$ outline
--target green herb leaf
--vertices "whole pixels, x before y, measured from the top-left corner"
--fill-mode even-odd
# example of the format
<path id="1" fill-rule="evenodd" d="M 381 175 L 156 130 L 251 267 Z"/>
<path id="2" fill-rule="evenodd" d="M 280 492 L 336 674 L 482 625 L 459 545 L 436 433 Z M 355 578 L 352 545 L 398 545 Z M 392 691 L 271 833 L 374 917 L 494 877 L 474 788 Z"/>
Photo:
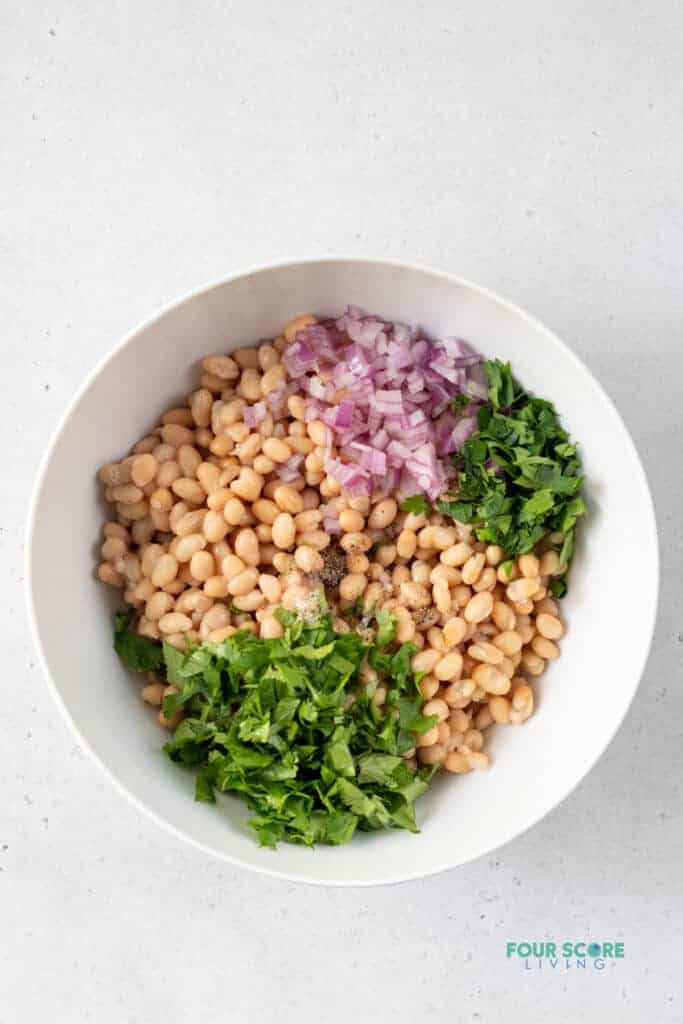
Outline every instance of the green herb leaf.
<path id="1" fill-rule="evenodd" d="M 213 787 L 209 779 L 206 774 L 202 773 L 197 776 L 195 786 L 195 800 L 199 802 L 215 803 L 215 797 Z"/>
<path id="2" fill-rule="evenodd" d="M 363 755 L 359 760 L 359 783 L 368 783 L 387 784 L 398 767 L 404 763 L 401 756 L 377 753 Z"/>
<path id="3" fill-rule="evenodd" d="M 326 754 L 329 765 L 337 774 L 351 778 L 355 777 L 356 771 L 353 757 L 347 742 L 343 735 L 343 729 L 336 729 L 332 739 L 327 748 Z"/>
<path id="4" fill-rule="evenodd" d="M 134 615 L 132 611 L 126 612 L 117 612 L 115 616 L 114 641 L 114 649 L 121 660 L 129 669 L 139 672 L 151 672 L 160 669 L 163 664 L 163 656 L 161 644 L 149 638 L 139 635 L 132 627 Z"/>
<path id="5" fill-rule="evenodd" d="M 492 359 L 484 363 L 488 382 L 489 404 L 480 407 L 477 414 L 478 429 L 453 457 L 458 473 L 452 496 L 438 502 L 438 510 L 462 523 L 471 525 L 477 540 L 502 547 L 509 557 L 530 551 L 549 534 L 560 531 L 566 538 L 560 556 L 561 564 L 568 567 L 573 553 L 573 531 L 579 518 L 587 513 L 580 491 L 582 486 L 577 449 L 561 426 L 552 403 L 526 393 L 513 378 L 509 364 Z"/>
<path id="6" fill-rule="evenodd" d="M 503 364 L 499 359 L 484 362 L 488 380 L 488 393 L 491 404 L 495 410 L 506 409 L 513 404 L 515 392 L 510 363 Z"/>
<path id="7" fill-rule="evenodd" d="M 378 609 L 375 615 L 377 623 L 376 645 L 380 648 L 386 648 L 394 639 L 397 628 L 397 618 L 387 609 Z"/>
<path id="8" fill-rule="evenodd" d="M 164 748 L 171 760 L 196 769 L 195 799 L 213 803 L 216 790 L 240 797 L 254 813 L 250 821 L 260 844 L 271 848 L 282 840 L 310 845 L 320 842 L 337 845 L 349 841 L 357 829 L 402 828 L 415 831 L 414 801 L 428 785 L 431 769 L 409 770 L 402 755 L 415 744 L 415 734 L 430 727 L 437 719 L 420 715 L 422 700 L 410 662 L 416 649 L 410 643 L 394 648 L 396 622 L 392 614 L 379 609 L 375 643 L 368 644 L 357 632 L 335 633 L 329 614 L 310 624 L 282 609 L 279 616 L 286 633 L 281 639 L 261 640 L 244 629 L 218 644 L 195 645 L 183 653 L 167 644 L 153 644 L 151 657 L 146 642 L 139 652 L 132 616 L 117 620 L 117 642 L 124 658 L 134 651 L 134 665 L 154 664 L 178 690 L 164 699 L 163 710 L 169 716 L 179 711 L 185 715 Z M 388 692 L 384 709 L 376 707 L 360 673 L 367 658 Z"/>
<path id="9" fill-rule="evenodd" d="M 431 514 L 432 508 L 431 504 L 425 496 L 417 494 L 404 499 L 400 506 L 401 511 L 418 515 L 422 514 L 427 515 Z"/>
<path id="10" fill-rule="evenodd" d="M 178 685 L 183 685 L 186 679 L 180 675 L 180 670 L 185 660 L 185 655 L 170 644 L 164 642 L 162 646 L 167 681 L 171 684 Z"/>
<path id="11" fill-rule="evenodd" d="M 373 829 L 387 827 L 391 822 L 391 816 L 378 794 L 371 795 L 346 779 L 338 779 L 337 787 L 342 800 L 351 811 L 359 817 L 364 819 L 369 828 Z"/>
<path id="12" fill-rule="evenodd" d="M 339 845 L 347 843 L 351 840 L 359 820 L 357 816 L 349 812 L 341 811 L 335 811 L 330 813 L 327 820 L 325 837 L 326 841 L 333 845 Z"/>
<path id="13" fill-rule="evenodd" d="M 574 547 L 574 531 L 570 530 L 565 536 L 560 553 L 560 568 L 563 568 L 567 566 L 571 560 Z"/>
<path id="14" fill-rule="evenodd" d="M 472 401 L 471 397 L 463 393 L 459 393 L 450 401 L 450 407 L 453 413 L 458 416 L 470 405 Z"/>

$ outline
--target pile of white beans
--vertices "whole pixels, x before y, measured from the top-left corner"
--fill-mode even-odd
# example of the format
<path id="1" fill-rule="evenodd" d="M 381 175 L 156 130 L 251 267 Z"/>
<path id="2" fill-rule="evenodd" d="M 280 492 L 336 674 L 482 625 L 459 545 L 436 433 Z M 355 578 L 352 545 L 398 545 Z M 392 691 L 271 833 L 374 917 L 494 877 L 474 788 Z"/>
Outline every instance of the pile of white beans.
<path id="1" fill-rule="evenodd" d="M 137 610 L 139 634 L 184 648 L 188 642 L 218 642 L 246 627 L 262 638 L 279 637 L 284 630 L 274 614 L 278 607 L 300 609 L 320 583 L 327 548 L 338 542 L 345 575 L 326 595 L 339 630 L 350 629 L 342 613 L 360 599 L 367 614 L 378 608 L 390 609 L 397 617 L 397 643 L 412 642 L 419 648 L 411 665 L 420 674 L 425 714 L 435 715 L 439 723 L 418 738 L 407 759 L 461 773 L 488 766 L 483 733 L 493 723 L 521 724 L 533 714 L 534 694 L 531 683 L 560 652 L 557 643 L 564 631 L 556 602 L 548 595 L 549 580 L 560 572 L 558 555 L 552 548 L 518 557 L 511 565 L 500 548 L 476 542 L 469 528 L 435 513 L 428 516 L 400 512 L 401 495 L 348 496 L 323 470 L 331 433 L 321 421 L 306 421 L 306 396 L 290 394 L 279 415 L 269 413 L 257 427 L 249 428 L 242 419 L 247 405 L 265 399 L 289 380 L 280 356 L 299 330 L 316 319 L 308 314 L 291 322 L 274 341 L 203 359 L 199 388 L 189 395 L 186 404 L 164 412 L 158 425 L 120 461 L 103 466 L 98 475 L 114 514 L 105 525 L 98 576 L 101 581 L 122 589 L 125 602 Z M 171 688 L 151 676 L 142 690 L 143 700 L 158 707 Z M 304 455 L 300 475 L 284 484 L 276 471 L 296 453 Z M 380 707 L 388 695 L 367 665 L 362 673 Z M 322 526 L 329 517 L 339 522 L 340 536 L 335 539 Z M 180 716 L 168 719 L 159 711 L 160 724 L 174 728 Z"/>

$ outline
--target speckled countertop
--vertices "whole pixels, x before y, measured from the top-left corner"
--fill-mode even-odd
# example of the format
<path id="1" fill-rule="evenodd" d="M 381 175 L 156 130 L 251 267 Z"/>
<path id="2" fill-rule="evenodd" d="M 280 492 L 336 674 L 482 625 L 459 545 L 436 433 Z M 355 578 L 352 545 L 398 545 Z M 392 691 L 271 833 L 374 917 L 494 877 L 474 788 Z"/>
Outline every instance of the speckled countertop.
<path id="1" fill-rule="evenodd" d="M 0 1023 L 43 1021 L 46 1007 L 59 1024 L 145 1022 L 406 1022 L 433 1018 L 457 1022 L 681 1022 L 683 1013 L 680 960 L 683 892 L 681 657 L 683 653 L 681 475 L 683 274 L 680 3 L 466 0 L 294 0 L 290 2 L 126 0 L 116 4 L 28 0 L 4 9 L 0 37 L 4 144 L 0 151 L 0 308 L 2 312 L 0 531 L 4 698 L 0 707 L 2 810 L 0 817 Z M 656 500 L 664 570 L 658 629 L 639 696 L 618 736 L 588 780 L 541 825 L 492 856 L 441 877 L 382 890 L 335 891 L 290 885 L 232 870 L 160 832 L 117 795 L 76 745 L 48 695 L 28 635 L 22 590 L 21 550 L 29 489 L 48 436 L 83 375 L 121 334 L 154 309 L 202 282 L 260 261 L 330 252 L 389 255 L 446 267 L 512 296 L 569 341 L 615 399 L 643 456 Z M 506 940 L 623 940 L 627 956 L 602 970 L 528 970 L 504 956 Z M 638 551 L 633 552 L 633 615 L 638 615 Z"/>

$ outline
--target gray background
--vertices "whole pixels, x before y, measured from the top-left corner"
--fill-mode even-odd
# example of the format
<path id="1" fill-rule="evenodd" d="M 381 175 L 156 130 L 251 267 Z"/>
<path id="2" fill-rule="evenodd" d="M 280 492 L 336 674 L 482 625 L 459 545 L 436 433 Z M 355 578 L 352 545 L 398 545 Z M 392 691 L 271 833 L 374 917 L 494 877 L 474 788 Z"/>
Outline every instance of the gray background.
<path id="1" fill-rule="evenodd" d="M 0 1022 L 82 1022 L 378 1022 L 444 1019 L 456 1022 L 682 1021 L 681 970 L 681 651 L 681 372 L 682 270 L 681 126 L 683 10 L 679 2 L 427 0 L 82 2 L 26 0 L 1 6 L 0 301 L 2 320 L 0 535 L 4 699 L 0 707 L 2 806 L 0 814 Z M 156 308 L 199 284 L 261 261 L 334 252 L 386 255 L 442 266 L 506 293 L 547 322 L 572 345 L 616 400 L 645 460 L 658 512 L 664 570 L 658 630 L 638 699 L 614 742 L 587 781 L 541 825 L 494 855 L 441 877 L 382 890 L 327 891 L 265 880 L 215 862 L 157 830 L 115 794 L 75 743 L 48 695 L 27 631 L 20 565 L 27 501 L 36 466 L 59 416 L 85 374 L 121 335 Z M 627 957 L 602 972 L 526 973 L 503 955 L 506 939 L 624 940 Z M 638 551 L 633 551 L 633 617 L 638 615 Z"/>

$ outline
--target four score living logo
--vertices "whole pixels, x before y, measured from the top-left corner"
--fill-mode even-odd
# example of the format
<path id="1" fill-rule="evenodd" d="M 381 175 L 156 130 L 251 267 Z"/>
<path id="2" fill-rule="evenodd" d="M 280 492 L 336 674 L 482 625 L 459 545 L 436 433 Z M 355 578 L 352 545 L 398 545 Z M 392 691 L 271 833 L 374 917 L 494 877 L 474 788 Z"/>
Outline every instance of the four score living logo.
<path id="1" fill-rule="evenodd" d="M 545 941 L 537 942 L 523 942 L 507 941 L 506 946 L 506 958 L 515 961 L 525 970 L 552 970 L 556 971 L 583 970 L 603 970 L 613 961 L 625 958 L 624 942 L 606 942 L 566 941 L 557 943 Z"/>

